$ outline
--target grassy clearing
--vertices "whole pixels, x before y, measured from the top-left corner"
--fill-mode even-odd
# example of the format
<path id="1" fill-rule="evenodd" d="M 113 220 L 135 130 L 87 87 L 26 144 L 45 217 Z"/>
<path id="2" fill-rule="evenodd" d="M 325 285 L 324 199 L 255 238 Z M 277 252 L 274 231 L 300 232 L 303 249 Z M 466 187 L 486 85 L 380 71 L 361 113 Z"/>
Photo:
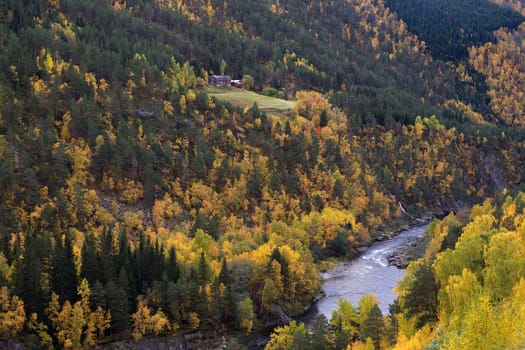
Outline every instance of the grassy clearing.
<path id="1" fill-rule="evenodd" d="M 253 106 L 256 102 L 260 110 L 270 112 L 283 112 L 288 111 L 295 106 L 295 102 L 262 95 L 242 89 L 225 87 L 223 88 L 208 86 L 205 91 L 211 96 L 218 98 L 218 99 L 244 108 Z"/>

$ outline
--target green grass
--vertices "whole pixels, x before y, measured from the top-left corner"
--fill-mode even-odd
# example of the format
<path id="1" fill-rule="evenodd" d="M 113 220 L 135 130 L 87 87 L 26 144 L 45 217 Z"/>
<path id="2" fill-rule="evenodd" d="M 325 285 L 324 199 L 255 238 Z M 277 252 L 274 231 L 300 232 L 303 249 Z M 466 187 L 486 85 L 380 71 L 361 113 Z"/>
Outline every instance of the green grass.
<path id="1" fill-rule="evenodd" d="M 213 96 L 222 101 L 228 102 L 234 105 L 242 107 L 252 107 L 255 102 L 261 111 L 274 112 L 287 112 L 295 106 L 295 102 L 262 95 L 242 89 L 225 87 L 217 87 L 209 86 L 204 90 L 211 96 Z"/>

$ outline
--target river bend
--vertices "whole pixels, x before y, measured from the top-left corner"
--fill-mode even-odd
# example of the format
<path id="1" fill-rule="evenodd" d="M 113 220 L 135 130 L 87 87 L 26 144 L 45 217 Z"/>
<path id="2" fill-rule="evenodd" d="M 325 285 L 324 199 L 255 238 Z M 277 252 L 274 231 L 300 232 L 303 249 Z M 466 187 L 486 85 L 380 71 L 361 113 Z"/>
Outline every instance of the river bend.
<path id="1" fill-rule="evenodd" d="M 385 316 L 389 311 L 389 306 L 397 297 L 393 290 L 406 271 L 389 265 L 387 258 L 394 253 L 398 252 L 416 242 L 424 233 L 428 227 L 428 223 L 423 225 L 414 226 L 399 233 L 391 239 L 374 243 L 368 249 L 352 260 L 339 264 L 327 272 L 320 274 L 323 280 L 322 287 L 325 296 L 318 301 L 299 319 L 309 325 L 321 314 L 324 314 L 329 321 L 333 311 L 337 309 L 337 303 L 340 298 L 347 299 L 355 306 L 360 298 L 364 295 L 372 293 L 378 297 L 381 311 Z"/>

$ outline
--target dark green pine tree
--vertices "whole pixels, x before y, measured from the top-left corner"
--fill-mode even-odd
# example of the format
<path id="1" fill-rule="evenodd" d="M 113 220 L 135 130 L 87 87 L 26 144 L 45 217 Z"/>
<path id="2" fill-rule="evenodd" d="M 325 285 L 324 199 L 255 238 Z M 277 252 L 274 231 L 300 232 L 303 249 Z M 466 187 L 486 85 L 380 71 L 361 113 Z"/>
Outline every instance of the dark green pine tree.
<path id="1" fill-rule="evenodd" d="M 148 288 L 145 284 L 145 269 L 147 264 L 145 260 L 146 240 L 142 232 L 139 237 L 139 243 L 137 248 L 133 251 L 132 256 L 132 272 L 135 280 L 136 290 L 138 294 L 144 294 Z"/>
<path id="2" fill-rule="evenodd" d="M 119 285 L 121 285 L 122 277 L 121 275 L 123 270 L 127 279 L 127 289 L 129 305 L 134 305 L 136 299 L 140 292 L 139 292 L 135 278 L 134 269 L 133 257 L 128 239 L 126 234 L 123 230 L 119 236 L 118 247 L 117 267 L 119 270 Z"/>
<path id="3" fill-rule="evenodd" d="M 291 135 L 292 133 L 291 126 L 289 121 L 288 119 L 285 125 L 285 129 L 284 131 L 286 135 Z"/>
<path id="4" fill-rule="evenodd" d="M 99 306 L 103 308 L 104 309 L 106 309 L 106 299 L 105 292 L 103 284 L 99 281 L 98 280 L 91 284 L 90 283 L 91 297 L 90 295 L 91 306 L 95 309 Z"/>
<path id="5" fill-rule="evenodd" d="M 125 267 L 126 263 L 131 261 L 131 249 L 128 238 L 126 233 L 123 229 L 119 235 L 118 242 L 118 268 Z"/>
<path id="6" fill-rule="evenodd" d="M 195 218 L 194 223 L 190 231 L 190 237 L 194 237 L 197 230 L 197 229 L 201 229 L 207 232 L 208 221 L 207 217 L 203 214 L 199 212 L 198 212 Z"/>
<path id="7" fill-rule="evenodd" d="M 437 318 L 437 290 L 438 290 L 432 268 L 429 263 L 423 263 L 418 265 L 414 273 L 413 282 L 407 292 L 403 297 L 404 300 L 402 312 L 409 318 L 416 316 L 417 318 L 416 327 L 423 327 L 426 323 L 434 322 Z"/>
<path id="8" fill-rule="evenodd" d="M 147 290 L 152 285 L 155 280 L 160 280 L 165 269 L 165 265 L 164 250 L 163 246 L 158 243 L 152 244 L 150 238 L 141 233 L 139 240 L 139 248 L 134 250 L 132 256 L 133 274 L 135 281 L 137 290 L 139 294 L 144 294 Z"/>
<path id="9" fill-rule="evenodd" d="M 364 343 L 367 338 L 371 338 L 373 342 L 375 349 L 380 349 L 380 340 L 383 335 L 385 330 L 385 326 L 382 313 L 377 304 L 375 304 L 372 308 L 369 315 L 363 322 L 361 326 L 361 337 Z"/>
<path id="10" fill-rule="evenodd" d="M 101 281 L 100 271 L 97 248 L 97 242 L 95 236 L 91 233 L 87 233 L 81 250 L 81 262 L 82 260 L 81 270 L 80 274 L 82 278 L 86 278 L 91 286 L 97 281 Z"/>
<path id="11" fill-rule="evenodd" d="M 273 191 L 280 191 L 282 182 L 281 179 L 280 175 L 278 171 L 275 170 L 271 172 L 270 181 L 270 189 Z M 270 169 L 273 169 L 271 166 Z"/>
<path id="12" fill-rule="evenodd" d="M 130 324 L 129 325 L 130 316 L 129 311 L 128 298 L 123 288 L 119 287 L 111 280 L 106 284 L 105 292 L 106 298 L 106 303 L 109 310 L 111 314 L 111 329 L 117 332 L 123 331 L 128 329 Z"/>
<path id="13" fill-rule="evenodd" d="M 336 349 L 346 349 L 348 345 L 352 343 L 353 340 L 351 334 L 339 328 L 335 330 L 334 347 Z"/>
<path id="14" fill-rule="evenodd" d="M 229 164 L 228 158 L 226 156 L 222 161 L 220 166 L 217 169 L 215 175 L 215 186 L 217 193 L 221 193 L 223 190 L 227 182 L 227 180 L 231 171 Z"/>
<path id="15" fill-rule="evenodd" d="M 210 269 L 209 264 L 204 253 L 205 252 L 201 252 L 199 259 L 198 265 L 197 278 L 198 284 L 202 286 L 206 285 L 210 280 Z"/>
<path id="16" fill-rule="evenodd" d="M 326 336 L 328 332 L 328 321 L 322 313 L 319 317 L 318 316 L 312 325 L 310 337 L 310 345 L 309 349 L 314 350 L 324 350 L 329 349 L 329 345 Z"/>
<path id="17" fill-rule="evenodd" d="M 320 115 L 319 127 L 320 126 L 322 128 L 326 127 L 328 124 L 328 115 L 326 111 L 327 110 L 323 110 Z"/>
<path id="18" fill-rule="evenodd" d="M 246 186 L 247 192 L 247 196 L 252 199 L 256 200 L 260 200 L 262 196 L 263 185 L 261 177 L 258 173 L 257 168 L 252 175 L 248 178 Z"/>
<path id="19" fill-rule="evenodd" d="M 198 314 L 202 327 L 208 327 L 213 325 L 213 317 L 212 312 L 216 310 L 216 306 L 208 304 L 205 288 L 201 287 L 197 289 L 196 294 L 197 298 L 194 310 Z M 212 298 L 212 304 L 216 301 Z"/>
<path id="20" fill-rule="evenodd" d="M 48 303 L 50 295 L 50 276 L 52 272 L 49 259 L 53 252 L 51 241 L 48 234 L 37 235 L 33 233 L 27 233 L 24 244 L 20 249 L 22 253 L 14 263 L 13 282 L 14 280 L 15 293 L 24 301 L 26 314 L 34 313 L 43 314 L 45 306 Z"/>
<path id="21" fill-rule="evenodd" d="M 335 198 L 342 199 L 344 195 L 344 185 L 343 181 L 339 178 L 337 178 L 334 184 L 332 195 Z"/>
<path id="22" fill-rule="evenodd" d="M 163 273 L 165 269 L 165 262 L 164 245 L 160 244 L 157 238 L 153 247 L 153 252 L 150 265 L 151 270 L 152 282 L 156 280 L 161 280 Z"/>
<path id="23" fill-rule="evenodd" d="M 144 261 L 145 261 L 144 268 L 144 278 L 143 280 L 147 290 L 156 279 L 157 272 L 155 268 L 156 264 L 156 247 L 151 244 L 151 240 L 149 237 L 146 241 L 146 247 Z"/>
<path id="24" fill-rule="evenodd" d="M 176 251 L 174 246 L 172 246 L 169 251 L 168 256 L 166 263 L 165 270 L 165 274 L 169 281 L 174 282 L 178 280 L 180 274 L 180 270 L 177 261 Z"/>
<path id="25" fill-rule="evenodd" d="M 224 258 L 222 262 L 221 270 L 218 277 L 218 284 L 223 284 L 225 289 L 221 296 L 222 300 L 221 321 L 222 323 L 231 327 L 238 327 L 238 307 L 233 290 L 231 285 L 232 281 L 229 270 L 227 264 L 226 258 Z"/>
<path id="26" fill-rule="evenodd" d="M 180 320 L 187 318 L 189 312 L 195 309 L 196 301 L 194 296 L 198 294 L 198 286 L 195 279 L 196 275 L 193 268 L 191 269 L 189 278 L 179 278 L 175 286 L 175 290 L 171 291 L 175 297 L 171 299 L 170 309 L 173 315 Z"/>
<path id="27" fill-rule="evenodd" d="M 396 345 L 397 335 L 399 331 L 399 321 L 397 317 L 393 316 L 394 315 L 392 312 L 392 308 L 390 308 L 390 314 L 388 317 L 390 321 L 388 324 L 388 327 L 385 327 L 385 334 L 388 341 L 390 345 Z"/>
<path id="28" fill-rule="evenodd" d="M 218 279 L 216 279 L 213 284 L 212 288 L 212 292 L 214 296 L 211 301 L 209 309 L 210 320 L 214 323 L 212 324 L 216 325 L 223 324 L 223 314 L 225 307 L 225 298 L 220 289 L 220 284 L 218 283 Z"/>
<path id="29" fill-rule="evenodd" d="M 180 323 L 182 319 L 180 311 L 180 298 L 179 294 L 178 285 L 181 280 L 180 278 L 176 283 L 168 280 L 168 284 L 166 292 L 166 301 L 165 299 L 166 309 L 164 310 L 169 311 L 172 318 L 175 322 Z"/>
<path id="30" fill-rule="evenodd" d="M 72 243 L 70 234 L 67 234 L 62 237 L 57 237 L 54 248 L 52 258 L 52 271 L 51 280 L 52 290 L 59 295 L 62 302 L 68 300 L 73 303 L 78 299 L 77 290 L 77 280 L 76 269 L 74 261 Z"/>
<path id="31" fill-rule="evenodd" d="M 207 177 L 207 170 L 203 155 L 196 149 L 193 157 L 190 161 L 190 168 L 197 179 L 205 180 Z"/>
<path id="32" fill-rule="evenodd" d="M 116 271 L 117 255 L 113 233 L 111 228 L 105 228 L 102 232 L 100 239 L 100 248 L 98 256 L 99 263 L 102 282 L 106 283 L 111 280 L 115 280 L 117 269 Z"/>
<path id="33" fill-rule="evenodd" d="M 128 305 L 134 306 L 134 300 L 135 302 L 137 296 L 135 294 L 131 286 L 129 281 L 128 274 L 124 268 L 122 267 L 119 272 L 118 277 L 117 283 L 118 287 L 124 291 L 127 297 L 127 301 Z"/>
<path id="34" fill-rule="evenodd" d="M 143 181 L 144 185 L 144 202 L 147 208 L 152 208 L 155 201 L 156 186 L 162 184 L 162 180 L 159 176 L 159 172 L 155 170 L 153 165 L 156 161 L 154 152 L 148 152 L 146 155 L 146 160 L 144 166 L 144 177 Z"/>
<path id="35" fill-rule="evenodd" d="M 306 169 L 310 168 L 313 168 L 317 161 L 318 156 L 320 151 L 319 148 L 319 139 L 316 134 L 313 131 L 311 134 L 311 141 L 309 145 L 308 146 L 308 152 L 310 156 L 309 159 L 309 167 Z"/>
<path id="36" fill-rule="evenodd" d="M 224 298 L 224 307 L 222 313 L 222 322 L 228 326 L 234 328 L 238 326 L 239 322 L 239 311 L 237 302 L 232 288 L 229 284 L 226 288 Z"/>
<path id="37" fill-rule="evenodd" d="M 226 258 L 223 258 L 222 263 L 221 269 L 218 277 L 219 283 L 223 283 L 226 286 L 230 286 L 231 284 L 231 279 L 229 270 L 228 270 Z"/>

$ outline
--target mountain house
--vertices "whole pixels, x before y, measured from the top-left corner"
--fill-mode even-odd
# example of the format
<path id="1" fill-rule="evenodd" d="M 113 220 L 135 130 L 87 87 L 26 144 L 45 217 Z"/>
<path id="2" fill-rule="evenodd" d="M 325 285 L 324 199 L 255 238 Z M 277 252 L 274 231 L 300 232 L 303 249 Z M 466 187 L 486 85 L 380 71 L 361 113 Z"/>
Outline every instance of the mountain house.
<path id="1" fill-rule="evenodd" d="M 226 75 L 211 75 L 209 78 L 209 84 L 216 86 L 230 86 L 231 84 L 231 77 Z"/>

